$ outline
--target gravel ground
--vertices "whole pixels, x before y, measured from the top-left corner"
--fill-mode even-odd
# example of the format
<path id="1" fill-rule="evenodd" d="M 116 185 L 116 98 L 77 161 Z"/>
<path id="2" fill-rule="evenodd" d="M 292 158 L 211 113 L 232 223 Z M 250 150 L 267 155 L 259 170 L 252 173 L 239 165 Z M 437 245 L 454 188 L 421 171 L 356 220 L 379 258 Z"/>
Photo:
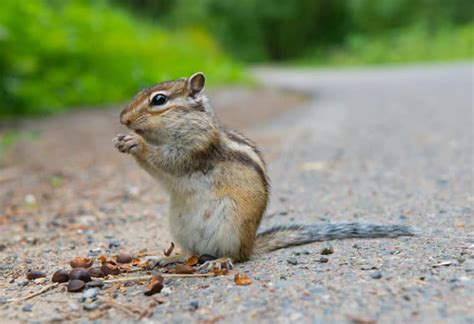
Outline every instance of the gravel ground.
<path id="1" fill-rule="evenodd" d="M 155 298 L 143 296 L 142 285 L 116 285 L 99 291 L 99 297 L 112 296 L 116 302 L 143 310 L 156 303 L 148 321 L 179 322 L 300 322 L 304 323 L 337 322 L 369 323 L 442 322 L 472 323 L 474 319 L 473 154 L 472 94 L 473 77 L 471 64 L 362 70 L 320 71 L 261 68 L 254 71 L 263 83 L 280 90 L 223 90 L 211 96 L 224 121 L 243 130 L 260 144 L 268 161 L 272 183 L 272 199 L 263 226 L 292 222 L 306 223 L 351 220 L 411 224 L 420 230 L 420 236 L 409 238 L 331 241 L 280 250 L 237 266 L 233 273 L 245 273 L 253 280 L 250 286 L 236 286 L 231 275 L 208 278 L 166 279 L 164 291 Z M 131 159 L 114 152 L 110 139 L 118 131 L 117 108 L 105 111 L 79 112 L 45 120 L 25 122 L 19 129 L 40 131 L 41 137 L 35 141 L 21 141 L 12 149 L 0 174 L 0 272 L 0 301 L 39 290 L 43 284 L 24 281 L 24 274 L 29 269 L 42 270 L 48 273 L 65 266 L 74 255 L 114 254 L 123 251 L 135 254 L 144 249 L 161 254 L 171 241 L 166 229 L 166 194 Z M 79 321 L 138 321 L 138 317 L 115 308 L 105 309 L 98 302 L 80 301 L 81 294 L 70 294 L 61 286 L 31 300 L 0 305 L 0 317 L 6 321 L 68 320 Z M 302 91 L 312 99 L 304 103 L 286 90 Z M 321 252 L 329 248 L 334 252 L 325 256 Z"/>

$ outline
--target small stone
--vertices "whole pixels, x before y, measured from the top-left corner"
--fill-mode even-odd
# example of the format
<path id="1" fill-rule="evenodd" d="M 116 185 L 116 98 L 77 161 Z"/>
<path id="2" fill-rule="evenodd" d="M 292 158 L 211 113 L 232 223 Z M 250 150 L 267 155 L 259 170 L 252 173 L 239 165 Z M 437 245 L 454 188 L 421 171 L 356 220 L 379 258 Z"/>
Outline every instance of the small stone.
<path id="1" fill-rule="evenodd" d="M 82 293 L 81 298 L 85 300 L 89 298 L 90 299 L 94 299 L 97 295 L 99 291 L 97 288 L 89 288 Z"/>
<path id="2" fill-rule="evenodd" d="M 298 264 L 298 260 L 294 257 L 288 257 L 287 260 L 288 263 L 292 265 L 296 265 Z"/>
<path id="3" fill-rule="evenodd" d="M 16 281 L 18 286 L 23 287 L 21 286 L 26 286 L 28 284 L 28 280 L 23 279 L 19 279 Z"/>
<path id="4" fill-rule="evenodd" d="M 333 247 L 329 245 L 329 246 L 324 247 L 321 251 L 320 253 L 323 255 L 329 255 L 334 253 L 334 251 Z"/>
<path id="5" fill-rule="evenodd" d="M 328 263 L 329 259 L 326 257 L 320 257 L 319 260 L 320 263 Z"/>
<path id="6" fill-rule="evenodd" d="M 161 290 L 161 294 L 164 296 L 168 296 L 171 295 L 172 291 L 169 287 L 165 287 Z"/>
<path id="7" fill-rule="evenodd" d="M 79 304 L 78 304 L 74 302 L 70 302 L 68 305 L 71 310 L 74 311 L 78 311 L 80 308 Z"/>
<path id="8" fill-rule="evenodd" d="M 31 312 L 33 307 L 33 304 L 25 304 L 22 309 L 22 311 L 27 312 Z"/>
<path id="9" fill-rule="evenodd" d="M 199 307 L 199 302 L 196 300 L 190 302 L 191 310 L 197 310 Z"/>
<path id="10" fill-rule="evenodd" d="M 111 239 L 109 242 L 109 248 L 117 248 L 121 246 L 121 241 L 117 239 Z"/>
<path id="11" fill-rule="evenodd" d="M 382 272 L 378 271 L 373 271 L 375 272 L 370 273 L 370 277 L 373 279 L 381 279 L 383 277 Z"/>
<path id="12" fill-rule="evenodd" d="M 126 194 L 132 198 L 132 197 L 135 198 L 139 196 L 140 192 L 140 188 L 136 187 L 129 187 L 128 189 L 127 187 L 127 191 Z"/>
<path id="13" fill-rule="evenodd" d="M 5 296 L 0 296 L 0 305 L 6 304 L 9 298 Z"/>
<path id="14" fill-rule="evenodd" d="M 24 202 L 28 205 L 35 205 L 36 203 L 36 197 L 32 194 L 27 194 L 24 198 Z"/>
<path id="15" fill-rule="evenodd" d="M 83 309 L 87 311 L 92 311 L 96 309 L 100 306 L 98 302 L 91 302 L 93 303 L 88 303 L 83 305 Z"/>

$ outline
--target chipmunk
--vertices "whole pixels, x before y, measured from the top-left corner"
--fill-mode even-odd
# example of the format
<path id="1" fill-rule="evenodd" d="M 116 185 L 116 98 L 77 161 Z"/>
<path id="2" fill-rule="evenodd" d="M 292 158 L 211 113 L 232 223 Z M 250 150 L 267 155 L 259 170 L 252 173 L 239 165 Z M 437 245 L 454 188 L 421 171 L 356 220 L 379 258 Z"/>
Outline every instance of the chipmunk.
<path id="1" fill-rule="evenodd" d="M 317 241 L 348 238 L 366 238 L 410 236 L 415 234 L 410 227 L 401 225 L 381 225 L 349 222 L 301 225 L 292 224 L 275 226 L 265 230 L 257 231 L 267 206 L 269 195 L 269 182 L 265 164 L 260 151 L 253 142 L 238 132 L 224 128 L 219 122 L 204 92 L 205 78 L 203 73 L 197 72 L 190 77 L 160 83 L 139 92 L 120 114 L 120 122 L 133 131 L 129 135 L 119 134 L 112 140 L 119 152 L 131 154 L 140 166 L 159 181 L 170 195 L 169 222 L 171 234 L 182 250 L 182 254 L 166 257 L 150 257 L 152 266 L 183 262 L 193 255 L 210 255 L 219 259 L 206 262 L 201 268 L 208 269 L 224 266 L 231 269 L 233 262 L 247 261 L 254 255 L 294 245 L 299 245 Z"/>

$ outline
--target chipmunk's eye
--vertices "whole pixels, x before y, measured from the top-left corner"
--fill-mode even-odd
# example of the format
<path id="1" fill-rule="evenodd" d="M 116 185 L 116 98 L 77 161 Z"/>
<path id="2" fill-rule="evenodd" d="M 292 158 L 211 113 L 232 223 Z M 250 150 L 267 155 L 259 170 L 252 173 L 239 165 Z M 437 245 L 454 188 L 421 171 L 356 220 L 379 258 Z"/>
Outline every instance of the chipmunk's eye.
<path id="1" fill-rule="evenodd" d="M 161 94 L 157 94 L 151 99 L 151 103 L 149 103 L 153 106 L 158 106 L 162 105 L 166 103 L 168 98 L 165 95 Z"/>

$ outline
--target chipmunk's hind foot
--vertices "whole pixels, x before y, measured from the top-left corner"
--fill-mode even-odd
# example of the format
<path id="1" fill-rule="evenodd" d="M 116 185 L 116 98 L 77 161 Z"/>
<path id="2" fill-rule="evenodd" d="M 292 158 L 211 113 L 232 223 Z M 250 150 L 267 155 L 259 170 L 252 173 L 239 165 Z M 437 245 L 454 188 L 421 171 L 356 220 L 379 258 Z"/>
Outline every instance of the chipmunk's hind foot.
<path id="1" fill-rule="evenodd" d="M 203 272 L 210 272 L 216 269 L 220 270 L 224 268 L 231 270 L 234 267 L 232 259 L 224 257 L 225 258 L 221 258 L 214 260 L 207 261 L 198 267 L 198 271 Z"/>
<path id="2" fill-rule="evenodd" d="M 178 263 L 183 263 L 187 258 L 187 257 L 179 255 L 175 255 L 177 256 L 168 256 L 170 257 L 162 256 L 146 256 L 145 259 L 149 264 L 147 268 L 150 270 L 154 269 L 156 267 L 165 267 L 168 265 Z"/>

